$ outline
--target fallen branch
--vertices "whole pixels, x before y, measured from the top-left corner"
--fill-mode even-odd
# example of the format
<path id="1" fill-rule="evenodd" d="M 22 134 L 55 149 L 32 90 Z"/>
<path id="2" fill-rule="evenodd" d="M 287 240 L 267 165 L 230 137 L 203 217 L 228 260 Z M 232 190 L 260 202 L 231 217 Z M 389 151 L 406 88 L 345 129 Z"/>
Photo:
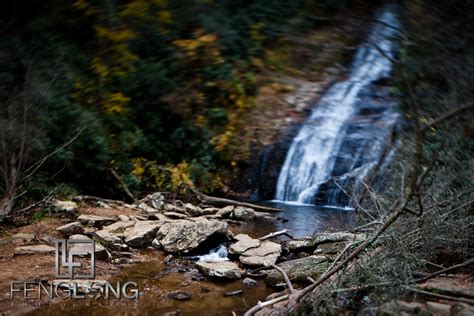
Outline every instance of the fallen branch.
<path id="1" fill-rule="evenodd" d="M 224 206 L 228 205 L 232 205 L 246 207 L 254 209 L 259 211 L 266 212 L 277 212 L 281 211 L 280 209 L 271 207 L 262 206 L 250 203 L 237 201 L 229 199 L 223 198 L 219 198 L 206 195 L 197 191 L 193 189 L 190 190 L 198 197 L 198 199 L 202 201 L 200 202 L 206 203 L 212 205 L 224 205 Z"/>
<path id="2" fill-rule="evenodd" d="M 109 169 L 111 173 L 118 182 L 120 186 L 123 190 L 126 195 L 133 201 L 135 201 L 135 197 L 134 196 L 131 192 L 126 184 L 116 171 L 112 168 Z"/>
<path id="3" fill-rule="evenodd" d="M 345 267 L 345 265 L 351 261 L 355 258 L 361 253 L 369 246 L 376 241 L 379 236 L 392 225 L 403 212 L 403 208 L 399 208 L 398 210 L 391 214 L 388 218 L 375 234 L 370 238 L 367 239 L 362 243 L 351 253 L 342 261 L 333 268 L 322 275 L 318 280 L 318 281 L 308 286 L 301 291 L 296 298 L 296 302 L 298 302 L 305 296 L 327 280 L 333 275 Z"/>
<path id="4" fill-rule="evenodd" d="M 430 122 L 429 123 L 422 126 L 421 131 L 423 133 L 427 132 L 430 129 L 446 120 L 447 120 L 460 114 L 464 112 L 469 111 L 474 109 L 474 104 L 467 104 L 469 105 L 462 106 L 451 111 L 439 117 L 434 119 Z"/>
<path id="5" fill-rule="evenodd" d="M 56 190 L 51 190 L 46 197 L 39 201 L 34 203 L 29 206 L 22 209 L 16 212 L 21 213 L 26 212 L 32 209 L 49 201 L 55 191 Z"/>
<path id="6" fill-rule="evenodd" d="M 449 300 L 462 302 L 465 303 L 472 305 L 474 305 L 474 300 L 465 298 L 460 298 L 446 295 L 434 293 L 427 291 L 420 290 L 409 287 L 407 287 L 407 289 L 414 293 L 422 294 L 423 295 L 435 297 L 437 298 Z"/>
<path id="7" fill-rule="evenodd" d="M 283 230 L 271 233 L 268 234 L 262 237 L 258 238 L 258 240 L 262 241 L 267 239 L 275 237 L 281 235 L 285 235 L 292 239 L 294 238 L 289 234 L 287 229 L 285 229 Z"/>
<path id="8" fill-rule="evenodd" d="M 253 307 L 247 311 L 244 315 L 245 316 L 251 316 L 253 315 L 261 309 L 263 308 L 289 299 L 289 295 L 284 295 L 274 299 L 263 302 L 260 302 L 260 301 Z"/>
<path id="9" fill-rule="evenodd" d="M 431 274 L 420 279 L 414 281 L 418 283 L 426 281 L 441 274 L 460 268 L 471 265 L 473 262 L 474 264 L 474 259 L 470 259 L 470 260 L 464 262 L 447 268 L 442 269 Z"/>
<path id="10" fill-rule="evenodd" d="M 280 272 L 282 275 L 291 294 L 293 294 L 295 291 L 293 286 L 286 272 L 281 268 L 274 264 L 271 264 L 270 266 Z"/>
<path id="11" fill-rule="evenodd" d="M 73 198 L 74 201 L 78 201 L 78 202 L 90 200 L 91 201 L 99 201 L 104 202 L 109 204 L 113 204 L 124 205 L 125 203 L 121 201 L 117 200 L 108 199 L 102 198 L 96 196 L 82 195 L 78 195 Z"/>

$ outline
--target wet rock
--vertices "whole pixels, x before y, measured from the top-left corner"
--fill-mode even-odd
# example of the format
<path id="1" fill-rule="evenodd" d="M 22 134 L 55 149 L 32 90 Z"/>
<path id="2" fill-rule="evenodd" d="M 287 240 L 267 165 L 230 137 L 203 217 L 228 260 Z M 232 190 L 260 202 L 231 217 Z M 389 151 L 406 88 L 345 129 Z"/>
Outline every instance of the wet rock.
<path id="1" fill-rule="evenodd" d="M 174 258 L 174 256 L 170 254 L 171 255 L 166 256 L 163 261 L 166 265 L 167 265 L 171 264 Z"/>
<path id="2" fill-rule="evenodd" d="M 191 280 L 196 281 L 200 281 L 204 279 L 204 276 L 200 273 L 192 275 Z"/>
<path id="3" fill-rule="evenodd" d="M 242 282 L 245 286 L 249 287 L 253 287 L 257 285 L 257 281 L 253 279 L 249 278 L 244 278 Z"/>
<path id="4" fill-rule="evenodd" d="M 188 266 L 184 265 L 180 265 L 176 267 L 176 271 L 179 273 L 184 273 L 190 271 L 190 268 Z"/>
<path id="5" fill-rule="evenodd" d="M 123 234 L 125 243 L 131 247 L 135 247 L 139 248 L 146 247 L 150 245 L 153 239 L 161 224 L 161 221 L 139 221 L 141 222 L 136 222 L 135 226 L 126 228 Z"/>
<path id="6" fill-rule="evenodd" d="M 214 220 L 200 219 L 193 221 L 179 220 L 163 224 L 159 229 L 157 233 L 156 238 L 152 245 L 155 247 L 161 248 L 168 252 L 175 253 L 187 253 L 195 249 L 203 242 L 207 240 L 212 236 L 213 237 L 228 238 L 228 227 L 227 223 Z"/>
<path id="7" fill-rule="evenodd" d="M 320 256 L 312 256 L 288 261 L 278 264 L 279 267 L 283 269 L 288 276 L 292 282 L 308 283 L 308 277 L 316 279 L 329 267 L 329 263 L 326 257 Z M 272 286 L 276 286 L 281 283 L 284 283 L 284 279 L 281 273 L 275 269 L 272 269 L 268 274 L 266 281 L 267 285 Z"/>
<path id="8" fill-rule="evenodd" d="M 256 214 L 254 210 L 250 208 L 242 207 L 239 206 L 234 209 L 231 214 L 231 218 L 234 219 L 244 221 L 248 221 L 254 219 L 256 216 Z"/>
<path id="9" fill-rule="evenodd" d="M 206 276 L 211 277 L 226 279 L 241 279 L 242 272 L 239 267 L 236 263 L 230 261 L 212 262 L 206 262 L 198 261 L 196 264 L 197 269 Z"/>
<path id="10" fill-rule="evenodd" d="M 279 244 L 266 240 L 261 242 L 259 246 L 255 248 L 251 248 L 244 252 L 239 258 L 242 263 L 246 265 L 257 266 L 266 266 L 275 263 L 281 253 L 282 248 Z"/>
<path id="11" fill-rule="evenodd" d="M 83 225 L 87 225 L 93 227 L 101 227 L 109 225 L 115 222 L 116 222 L 116 220 L 112 218 L 108 217 L 93 215 L 81 215 L 76 219 Z"/>
<path id="12" fill-rule="evenodd" d="M 237 240 L 237 242 L 231 245 L 229 249 L 229 254 L 233 254 L 240 255 L 244 253 L 246 251 L 252 248 L 255 248 L 259 246 L 261 242 L 257 239 L 252 239 L 249 235 L 245 234 L 240 234 L 233 237 Z"/>
<path id="13" fill-rule="evenodd" d="M 82 234 L 84 231 L 84 229 L 80 222 L 71 222 L 73 223 L 69 223 L 56 228 L 56 231 L 58 231 L 65 236 L 70 236 L 76 234 Z"/>
<path id="14" fill-rule="evenodd" d="M 55 253 L 55 248 L 47 245 L 32 245 L 30 246 L 24 246 L 18 247 L 14 249 L 14 255 L 22 255 L 41 254 L 51 254 Z"/>
<path id="15" fill-rule="evenodd" d="M 91 244 L 85 243 L 68 243 L 68 245 L 69 251 L 73 251 L 77 253 L 83 253 L 86 255 L 90 255 L 91 253 L 92 247 L 91 249 Z M 103 260 L 107 259 L 108 257 L 108 253 L 106 249 L 100 244 L 96 242 L 95 245 L 95 250 L 94 254 L 96 259 Z M 79 234 L 76 234 L 69 237 L 69 240 L 82 240 L 93 241 L 88 236 Z"/>
<path id="16" fill-rule="evenodd" d="M 192 297 L 192 295 L 188 293 L 180 291 L 176 291 L 168 294 L 168 297 L 175 300 L 182 301 L 186 301 L 191 299 Z"/>
<path id="17" fill-rule="evenodd" d="M 53 200 L 52 203 L 55 208 L 59 211 L 70 212 L 75 212 L 77 209 L 78 208 L 76 203 L 72 201 L 65 201 L 57 200 Z"/>
<path id="18" fill-rule="evenodd" d="M 12 243 L 17 244 L 23 244 L 32 242 L 35 238 L 35 236 L 34 234 L 24 233 L 17 233 L 11 237 L 12 239 Z"/>

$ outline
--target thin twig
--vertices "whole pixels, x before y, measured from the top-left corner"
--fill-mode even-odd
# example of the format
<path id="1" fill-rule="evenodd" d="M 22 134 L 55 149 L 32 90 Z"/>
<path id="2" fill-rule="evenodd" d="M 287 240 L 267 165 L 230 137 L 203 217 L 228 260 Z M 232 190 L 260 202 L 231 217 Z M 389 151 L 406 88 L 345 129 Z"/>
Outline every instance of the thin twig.
<path id="1" fill-rule="evenodd" d="M 282 275 L 291 294 L 293 294 L 295 291 L 293 286 L 286 272 L 280 267 L 274 264 L 272 264 L 268 265 L 280 272 Z"/>

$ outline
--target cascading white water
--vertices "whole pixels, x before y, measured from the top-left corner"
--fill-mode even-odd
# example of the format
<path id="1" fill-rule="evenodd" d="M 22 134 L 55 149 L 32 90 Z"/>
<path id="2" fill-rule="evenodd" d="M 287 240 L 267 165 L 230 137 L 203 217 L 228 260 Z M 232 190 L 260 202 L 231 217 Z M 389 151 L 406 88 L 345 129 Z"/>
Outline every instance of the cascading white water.
<path id="1" fill-rule="evenodd" d="M 329 180 L 336 160 L 336 156 L 346 131 L 348 121 L 356 112 L 356 105 L 360 96 L 360 92 L 374 82 L 390 75 L 393 66 L 392 59 L 395 53 L 397 44 L 395 37 L 398 33 L 399 25 L 395 12 L 391 6 L 386 6 L 377 17 L 379 23 L 375 23 L 367 41 L 359 47 L 352 64 L 348 78 L 333 85 L 322 97 L 292 143 L 287 155 L 278 179 L 276 194 L 276 200 L 309 204 L 313 204 L 315 195 L 320 184 Z"/>

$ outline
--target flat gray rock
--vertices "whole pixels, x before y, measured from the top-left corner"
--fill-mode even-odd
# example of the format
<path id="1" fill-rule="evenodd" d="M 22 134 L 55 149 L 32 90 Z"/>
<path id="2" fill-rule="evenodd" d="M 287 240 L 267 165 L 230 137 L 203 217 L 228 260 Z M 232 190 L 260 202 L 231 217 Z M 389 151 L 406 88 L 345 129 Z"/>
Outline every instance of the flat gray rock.
<path id="1" fill-rule="evenodd" d="M 242 271 L 236 263 L 230 261 L 210 262 L 204 262 L 198 261 L 196 264 L 197 269 L 204 275 L 210 277 L 226 279 L 240 279 L 242 275 Z"/>
<path id="2" fill-rule="evenodd" d="M 84 231 L 84 229 L 80 222 L 71 222 L 73 223 L 69 223 L 56 228 L 56 231 L 58 231 L 65 236 L 70 236 L 76 234 L 82 234 Z"/>
<path id="3" fill-rule="evenodd" d="M 70 250 L 81 253 L 86 253 L 86 255 L 90 255 L 91 253 L 91 245 L 86 243 L 68 243 L 69 252 Z M 108 254 L 106 249 L 100 244 L 96 242 L 95 245 L 95 258 L 100 259 L 106 259 L 108 258 Z M 87 236 L 79 234 L 76 234 L 69 237 L 69 240 L 86 240 L 91 241 L 91 239 Z"/>
<path id="4" fill-rule="evenodd" d="M 239 234 L 233 237 L 233 238 L 237 240 L 237 242 L 233 244 L 229 247 L 229 253 L 232 254 L 240 255 L 242 254 L 249 249 L 259 247 L 261 243 L 260 240 L 251 238 L 249 235 L 245 234 Z"/>
<path id="5" fill-rule="evenodd" d="M 55 248 L 47 245 L 32 245 L 30 246 L 24 246 L 18 247 L 14 249 L 14 255 L 22 255 L 41 254 L 54 254 L 55 252 Z"/>
<path id="6" fill-rule="evenodd" d="M 17 233 L 11 237 L 12 239 L 12 243 L 17 244 L 21 244 L 30 243 L 35 239 L 35 235 L 34 234 L 24 233 Z"/>
<path id="7" fill-rule="evenodd" d="M 123 234 L 124 240 L 127 245 L 131 247 L 140 248 L 146 247 L 150 245 L 162 223 L 163 222 L 157 221 L 139 221 L 132 227 L 126 228 Z"/>
<path id="8" fill-rule="evenodd" d="M 282 250 L 281 245 L 267 240 L 261 242 L 259 246 L 255 248 L 251 248 L 242 253 L 239 259 L 242 263 L 246 265 L 257 266 L 267 266 L 275 263 L 280 255 Z"/>

